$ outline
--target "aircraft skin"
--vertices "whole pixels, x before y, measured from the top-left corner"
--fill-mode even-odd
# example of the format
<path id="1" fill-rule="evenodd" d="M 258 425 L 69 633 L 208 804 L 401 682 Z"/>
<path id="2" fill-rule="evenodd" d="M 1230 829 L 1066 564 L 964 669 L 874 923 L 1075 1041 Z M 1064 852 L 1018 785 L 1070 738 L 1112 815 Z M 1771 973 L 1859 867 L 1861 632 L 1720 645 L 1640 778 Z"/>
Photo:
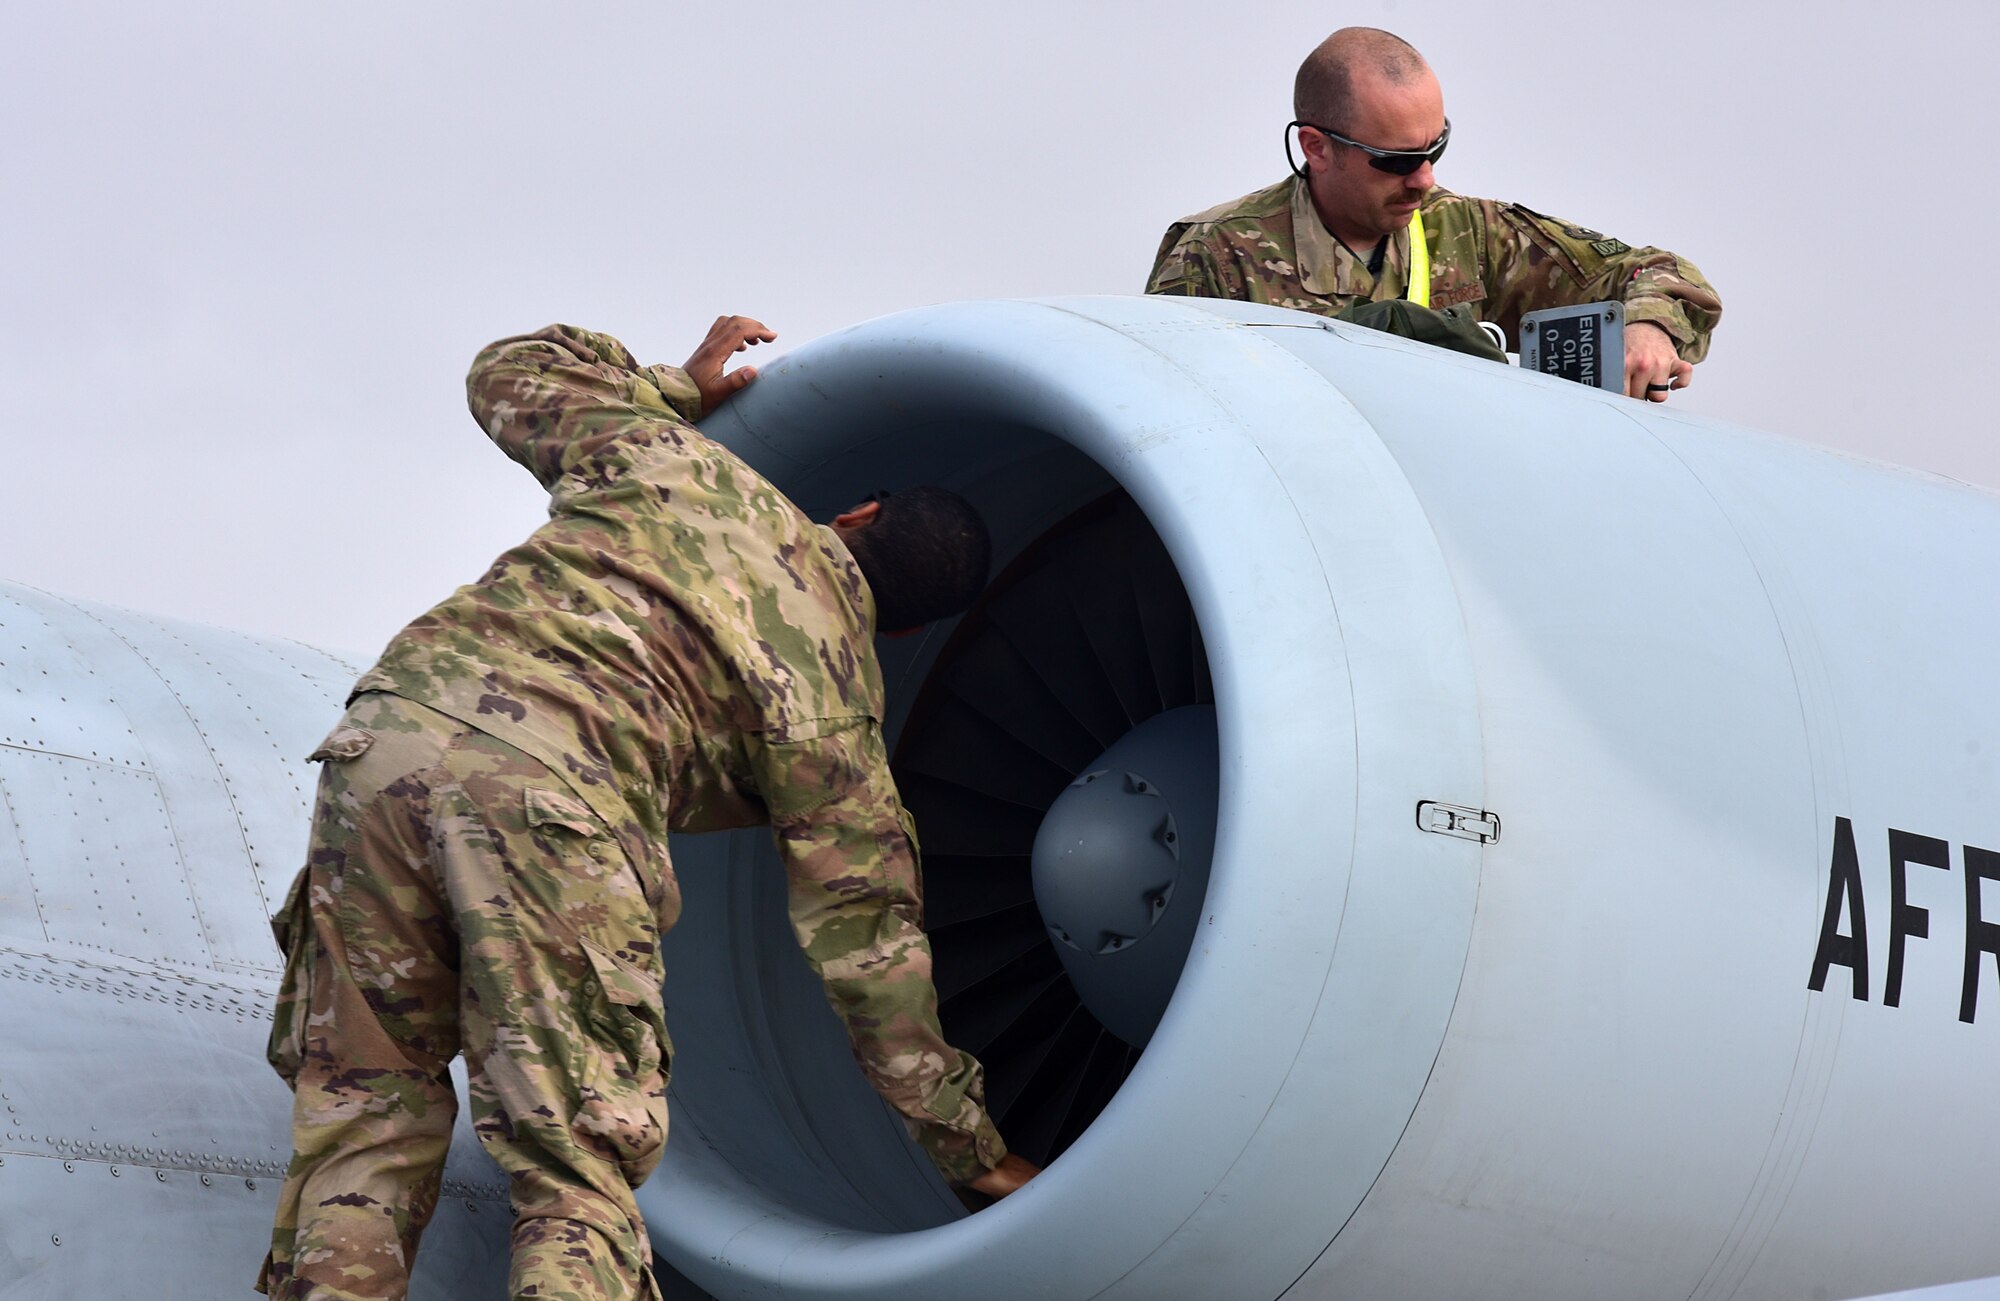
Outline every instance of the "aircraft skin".
<path id="1" fill-rule="evenodd" d="M 8 691 L 0 691 L 0 918 L 0 1107 L 0 1298 L 126 1296 L 141 1278 L 154 1296 L 250 1295 L 289 1153 L 289 1093 L 262 1059 L 280 960 L 267 923 L 302 859 L 315 773 L 303 758 L 330 726 L 360 665 L 312 648 L 66 600 L 31 588 L 0 584 L 0 627 Z M 505 1184 L 460 1122 L 439 1214 L 420 1263 L 421 1295 L 497 1295 L 504 1290 Z"/>
<path id="2" fill-rule="evenodd" d="M 1985 1123 L 2000 1021 L 2000 874 L 2000 698 L 1990 680 L 2000 584 L 2000 506 L 1991 495 L 1277 310 L 1146 298 L 935 307 L 862 325 L 786 356 L 706 426 L 818 517 L 886 483 L 939 480 L 975 497 L 1009 558 L 1121 489 L 1171 553 L 1207 646 L 1222 769 L 1208 888 L 1180 987 L 1129 1077 L 1039 1181 L 990 1210 L 966 1217 L 863 1084 L 782 923 L 782 890 L 761 832 L 675 840 L 688 917 L 667 943 L 669 1020 L 678 1046 L 668 1160 L 640 1195 L 674 1297 L 1841 1297 L 1935 1284 L 1938 1301 L 2000 1296 L 1999 1266 L 2000 1138 Z M 278 958 L 267 924 L 302 855 L 314 773 L 305 760 L 363 665 L 352 658 L 0 585 L 0 1282 L 0 1298 L 249 1293 L 285 1162 L 288 1095 L 262 1058 Z M 461 1123 L 412 1297 L 504 1293 L 506 1189 Z M 943 628 L 883 648 L 894 732 L 917 744 L 930 679 L 971 673 Z M 919 819 L 935 872 L 964 857 L 961 832 Z"/>

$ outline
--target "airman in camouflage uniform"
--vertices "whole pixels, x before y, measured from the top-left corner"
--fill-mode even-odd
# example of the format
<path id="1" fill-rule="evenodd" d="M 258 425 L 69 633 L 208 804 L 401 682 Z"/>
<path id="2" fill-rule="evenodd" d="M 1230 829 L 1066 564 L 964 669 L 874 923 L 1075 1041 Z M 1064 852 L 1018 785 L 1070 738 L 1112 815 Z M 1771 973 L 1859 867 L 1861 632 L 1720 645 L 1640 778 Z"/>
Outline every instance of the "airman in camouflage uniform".
<path id="1" fill-rule="evenodd" d="M 1356 27 L 1335 33 L 1301 66 L 1295 100 L 1307 170 L 1275 184 L 1172 224 L 1160 246 L 1146 292 L 1235 299 L 1334 315 L 1359 303 L 1410 297 L 1410 209 L 1418 210 L 1430 258 L 1429 304 L 1438 310 L 1464 304 L 1502 328 L 1517 347 L 1522 314 L 1546 308 L 1613 299 L 1625 303 L 1629 350 L 1643 362 L 1651 325 L 1664 332 L 1656 364 L 1629 391 L 1659 400 L 1689 381 L 1692 364 L 1704 358 L 1721 311 L 1719 296 L 1693 264 L 1659 248 L 1640 248 L 1515 204 L 1468 198 L 1434 186 L 1431 163 L 1449 134 L 1434 76 L 1413 49 L 1388 33 Z M 1381 147 L 1370 151 L 1332 138 L 1335 131 Z"/>
<path id="2" fill-rule="evenodd" d="M 658 1296 L 633 1189 L 657 1165 L 666 1136 L 668 1064 L 658 940 L 681 911 L 665 834 L 770 823 L 789 874 L 792 922 L 870 1078 L 950 1180 L 977 1183 L 1007 1154 L 984 1108 L 981 1066 L 943 1041 L 921 919 L 915 837 L 890 778 L 881 733 L 884 691 L 872 646 L 876 599 L 838 530 L 814 525 L 764 479 L 688 423 L 702 415 L 703 389 L 679 367 L 640 367 L 614 338 L 558 325 L 486 348 L 467 379 L 472 411 L 492 439 L 552 491 L 551 521 L 402 633 L 356 686 L 346 716 L 313 757 L 325 761 L 308 860 L 274 926 L 286 959 L 269 1056 L 295 1092 L 294 1153 L 260 1287 L 278 1298 L 401 1298 L 419 1236 L 435 1205 L 456 1104 L 446 1068 L 466 1054 L 476 1135 L 513 1180 L 512 1295 L 554 1301 Z M 722 355 L 770 335 L 754 322 L 724 318 Z M 723 379 L 722 397 L 755 373 L 745 369 Z"/>

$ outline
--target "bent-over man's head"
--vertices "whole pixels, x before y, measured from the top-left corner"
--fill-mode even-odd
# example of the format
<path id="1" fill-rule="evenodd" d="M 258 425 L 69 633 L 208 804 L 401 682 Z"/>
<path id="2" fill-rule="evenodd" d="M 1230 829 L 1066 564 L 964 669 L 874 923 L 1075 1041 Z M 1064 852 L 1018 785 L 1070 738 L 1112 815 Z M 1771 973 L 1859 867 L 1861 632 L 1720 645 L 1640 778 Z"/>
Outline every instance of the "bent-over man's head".
<path id="1" fill-rule="evenodd" d="M 1316 207 L 1329 230 L 1360 253 L 1382 236 L 1402 229 L 1435 182 L 1431 161 L 1416 155 L 1441 150 L 1446 128 L 1441 89 L 1434 73 L 1415 49 L 1395 35 L 1375 28 L 1351 27 L 1334 32 L 1307 56 L 1295 78 L 1294 108 L 1307 181 Z"/>
<path id="2" fill-rule="evenodd" d="M 986 585 L 991 557 L 990 533 L 976 509 L 963 496 L 938 486 L 924 485 L 893 493 L 880 494 L 839 515 L 832 524 L 857 563 L 874 596 L 878 632 L 900 632 L 967 610 Z"/>

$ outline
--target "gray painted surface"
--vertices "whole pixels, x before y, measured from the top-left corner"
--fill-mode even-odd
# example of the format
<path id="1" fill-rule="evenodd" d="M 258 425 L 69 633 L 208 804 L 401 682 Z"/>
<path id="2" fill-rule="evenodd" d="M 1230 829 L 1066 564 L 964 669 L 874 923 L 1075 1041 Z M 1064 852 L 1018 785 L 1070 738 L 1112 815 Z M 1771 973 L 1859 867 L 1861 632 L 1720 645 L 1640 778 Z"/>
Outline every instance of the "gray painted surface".
<path id="1" fill-rule="evenodd" d="M 0 584 L 0 1040 L 0 1298 L 34 1299 L 126 1295 L 140 1278 L 156 1296 L 247 1295 L 268 1241 L 276 1194 L 288 1157 L 289 1094 L 262 1059 L 278 957 L 267 923 L 303 856 L 313 772 L 303 758 L 331 725 L 357 666 L 311 648 L 61 599 L 29 588 Z M 413 1296 L 493 1295 L 504 1286 L 505 1186 L 460 1119 L 437 1220 L 426 1238 Z"/>

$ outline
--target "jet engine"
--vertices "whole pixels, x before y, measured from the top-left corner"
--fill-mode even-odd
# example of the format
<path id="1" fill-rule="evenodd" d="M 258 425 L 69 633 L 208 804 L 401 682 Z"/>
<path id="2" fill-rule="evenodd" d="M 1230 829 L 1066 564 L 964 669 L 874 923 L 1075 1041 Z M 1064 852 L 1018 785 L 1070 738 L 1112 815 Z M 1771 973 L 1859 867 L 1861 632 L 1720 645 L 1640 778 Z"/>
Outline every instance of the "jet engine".
<path id="1" fill-rule="evenodd" d="M 876 490 L 937 481 L 969 495 L 992 520 L 1003 566 L 981 606 L 920 642 L 883 642 L 897 774 L 920 831 L 944 1025 L 985 1061 L 1002 1133 L 1049 1169 L 1022 1194 L 966 1217 L 868 1094 L 788 935 L 775 859 L 757 833 L 674 847 L 690 900 L 667 981 L 681 1052 L 671 1155 L 642 1199 L 664 1255 L 717 1298 L 1784 1297 L 1855 1294 L 2000 1272 L 1990 1224 L 2000 1140 L 1981 1120 L 2000 1058 L 2000 886 L 2000 731 L 2000 505 L 1992 495 L 1288 311 L 1197 300 L 1103 298 L 935 307 L 861 325 L 791 354 L 704 426 L 821 519 Z"/>
<path id="2" fill-rule="evenodd" d="M 980 1054 L 1003 1135 L 1048 1169 L 1020 1194 L 974 1213 L 944 1186 L 865 1082 L 788 929 L 781 869 L 762 830 L 674 840 L 687 911 L 665 947 L 675 1062 L 668 1157 L 639 1196 L 675 1295 L 810 1300 L 1844 1296 L 1999 1274 L 2000 1136 L 1981 1120 L 2000 1060 L 2000 885 L 2000 690 L 2000 503 L 1990 494 L 1293 312 L 1205 300 L 1089 298 L 939 306 L 869 322 L 797 349 L 703 425 L 820 520 L 873 492 L 938 482 L 970 496 L 995 530 L 996 576 L 974 610 L 917 638 L 882 641 L 894 765 L 921 839 L 942 1020 L 953 1041 Z M 330 723 L 339 672 L 196 673 L 226 635 L 176 632 L 190 662 L 165 675 L 146 656 L 160 641 L 97 613 L 98 630 L 66 631 L 70 685 L 104 687 L 101 707 L 9 667 L 0 706 L 68 724 L 0 748 L 0 777 L 23 870 L 0 878 L 0 975 L 73 986 L 93 962 L 186 999 L 256 1000 L 275 975 L 262 920 L 305 832 L 296 762 L 318 733 L 293 723 L 274 753 L 218 746 L 200 720 L 241 708 Z M 9 1017 L 0 1086 L 79 1090 L 68 1129 L 9 1113 L 0 1191 L 0 1260 L 65 1268 L 22 1188 L 61 1188 L 68 1144 L 91 1143 L 106 1030 L 59 1022 L 61 1002 Z M 175 1135 L 214 1129 L 201 1108 L 230 1106 L 281 1137 L 283 1093 L 255 1058 L 255 1026 L 154 1034 L 182 1014 L 138 992 L 116 1025 L 215 1085 Z M 162 894 L 158 907 L 103 894 L 100 849 L 65 851 L 61 819 L 90 813 L 85 794 L 52 804 L 20 784 L 97 743 L 98 798 L 156 819 L 166 834 L 120 870 Z M 419 1295 L 481 1283 L 505 1214 L 467 1142 Z M 162 1185 L 220 1172 L 134 1134 Z M 256 864 L 210 882 L 185 866 L 223 851 Z M 177 764 L 224 751 L 182 798 L 166 791 Z M 137 938 L 184 893 L 195 916 L 158 940 Z M 52 631 L 29 627 L 26 664 L 49 660 Z M 110 680 L 145 683 L 137 714 Z"/>

